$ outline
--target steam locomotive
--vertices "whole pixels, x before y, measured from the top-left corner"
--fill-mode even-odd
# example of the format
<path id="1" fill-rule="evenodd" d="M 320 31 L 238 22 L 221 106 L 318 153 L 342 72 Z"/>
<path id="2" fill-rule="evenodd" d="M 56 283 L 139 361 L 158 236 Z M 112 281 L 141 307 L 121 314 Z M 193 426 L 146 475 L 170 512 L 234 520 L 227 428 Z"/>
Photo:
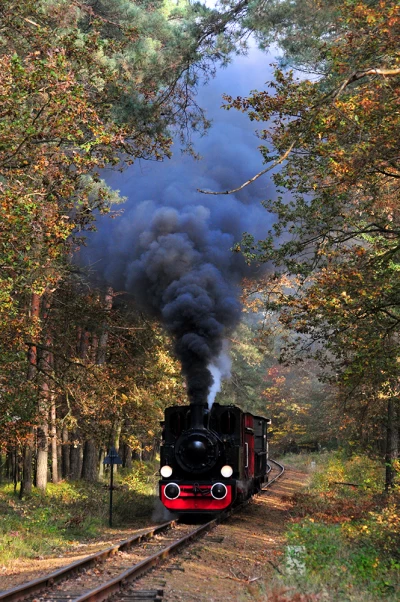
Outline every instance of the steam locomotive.
<path id="1" fill-rule="evenodd" d="M 234 503 L 245 499 L 257 492 L 268 479 L 267 474 L 268 445 L 267 430 L 270 420 L 245 412 L 233 405 L 223 406 L 215 402 L 210 410 L 202 404 L 192 404 L 188 406 L 174 406 L 166 409 L 163 427 L 159 489 L 160 498 L 165 507 L 174 512 L 180 513 L 215 513 L 226 509 Z"/>

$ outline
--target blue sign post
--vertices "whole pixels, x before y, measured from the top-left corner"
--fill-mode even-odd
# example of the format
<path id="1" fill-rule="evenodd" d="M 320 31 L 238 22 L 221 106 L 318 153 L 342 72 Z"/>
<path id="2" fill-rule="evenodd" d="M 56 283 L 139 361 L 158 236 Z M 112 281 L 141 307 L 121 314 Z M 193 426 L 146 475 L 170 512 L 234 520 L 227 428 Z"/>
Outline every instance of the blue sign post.
<path id="1" fill-rule="evenodd" d="M 122 460 L 119 455 L 115 448 L 116 447 L 111 447 L 108 454 L 104 460 L 104 465 L 110 465 L 110 491 L 109 514 L 109 526 L 112 527 L 112 509 L 113 487 L 113 481 L 114 465 L 122 465 Z"/>

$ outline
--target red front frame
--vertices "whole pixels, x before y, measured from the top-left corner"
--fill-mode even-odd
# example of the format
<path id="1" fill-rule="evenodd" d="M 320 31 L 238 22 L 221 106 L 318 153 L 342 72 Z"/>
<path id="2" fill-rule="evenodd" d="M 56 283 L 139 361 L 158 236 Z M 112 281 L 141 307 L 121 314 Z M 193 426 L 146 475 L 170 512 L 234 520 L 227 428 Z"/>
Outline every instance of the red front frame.
<path id="1" fill-rule="evenodd" d="M 210 512 L 221 511 L 229 507 L 233 501 L 233 485 L 224 483 L 227 489 L 227 494 L 224 498 L 219 500 L 212 497 L 210 492 L 213 484 L 201 485 L 202 490 L 209 490 L 209 494 L 203 495 L 193 493 L 193 483 L 177 483 L 181 491 L 179 497 L 173 500 L 168 499 L 164 493 L 165 487 L 170 483 L 160 483 L 160 499 L 166 508 L 174 512 Z"/>

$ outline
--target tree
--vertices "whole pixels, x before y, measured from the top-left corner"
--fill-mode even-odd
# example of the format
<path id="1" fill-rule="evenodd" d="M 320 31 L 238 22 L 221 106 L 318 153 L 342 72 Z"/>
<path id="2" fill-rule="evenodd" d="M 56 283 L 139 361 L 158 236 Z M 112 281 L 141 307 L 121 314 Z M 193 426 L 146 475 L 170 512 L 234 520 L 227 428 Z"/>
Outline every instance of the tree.
<path id="1" fill-rule="evenodd" d="M 94 228 L 96 214 L 110 212 L 111 204 L 121 202 L 118 192 L 110 189 L 100 175 L 101 169 L 121 168 L 139 158 L 159 160 L 169 156 L 173 133 L 180 133 L 190 148 L 190 132 L 207 127 L 207 120 L 195 101 L 195 89 L 200 77 L 210 75 L 216 61 L 224 61 L 233 47 L 236 35 L 230 25 L 239 11 L 237 6 L 221 14 L 198 4 L 116 0 L 105 2 L 50 0 L 12 2 L 5 0 L 0 7 L 2 25 L 0 35 L 0 174 L 1 202 L 0 325 L 3 335 L 0 342 L 2 401 L 8 400 L 5 422 L 16 427 L 25 446 L 25 492 L 31 487 L 31 452 L 35 432 L 39 437 L 41 486 L 45 488 L 47 473 L 48 411 L 60 389 L 54 388 L 60 363 L 53 354 L 59 332 L 53 323 L 52 296 L 67 278 L 72 253 L 82 242 L 81 232 Z M 49 369 L 54 360 L 59 367 Z M 28 373 L 28 383 L 20 387 Z M 30 358 L 26 367 L 26 349 Z"/>
<path id="2" fill-rule="evenodd" d="M 266 342 L 262 347 L 258 340 L 258 330 L 251 322 L 245 318 L 232 334 L 229 343 L 229 354 L 232 360 L 231 377 L 223 382 L 221 392 L 218 397 L 219 403 L 233 404 L 237 405 L 243 409 L 252 412 L 260 412 L 263 416 L 267 410 L 262 400 L 262 392 L 264 384 L 264 377 L 266 369 L 274 360 L 272 350 Z"/>
<path id="3" fill-rule="evenodd" d="M 256 242 L 247 234 L 238 249 L 244 251 L 249 260 L 273 261 L 277 269 L 274 283 L 286 273 L 286 281 L 280 293 L 269 299 L 268 309 L 280 309 L 282 322 L 299 334 L 296 345 L 289 348 L 287 354 L 307 351 L 330 369 L 327 375 L 340 385 L 345 398 L 374 390 L 371 403 L 381 399 L 380 414 L 387 403 L 396 426 L 399 403 L 399 231 L 399 186 L 400 170 L 397 139 L 399 124 L 398 104 L 400 75 L 400 57 L 398 51 L 400 17 L 398 4 L 390 0 L 376 2 L 345 2 L 329 13 L 334 23 L 314 46 L 318 51 L 314 61 L 321 66 L 319 78 L 296 78 L 294 72 L 277 67 L 274 81 L 269 84 L 271 91 L 255 92 L 247 98 L 227 98 L 227 108 L 236 108 L 247 113 L 250 119 L 268 123 L 259 135 L 264 142 L 261 151 L 265 162 L 273 164 L 284 158 L 284 167 L 273 176 L 280 196 L 263 204 L 277 217 L 274 226 L 263 241 Z M 397 454 L 395 449 L 390 452 L 392 461 Z"/>

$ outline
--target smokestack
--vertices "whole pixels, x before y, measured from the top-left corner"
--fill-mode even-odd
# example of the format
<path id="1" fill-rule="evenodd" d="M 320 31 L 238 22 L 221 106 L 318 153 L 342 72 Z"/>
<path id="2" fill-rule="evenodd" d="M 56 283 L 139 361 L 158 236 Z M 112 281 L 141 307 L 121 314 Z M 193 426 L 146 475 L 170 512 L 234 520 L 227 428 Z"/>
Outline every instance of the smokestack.
<path id="1" fill-rule="evenodd" d="M 205 429 L 204 422 L 204 417 L 207 410 L 207 405 L 196 403 L 191 403 L 190 420 L 190 428 L 195 429 Z"/>

